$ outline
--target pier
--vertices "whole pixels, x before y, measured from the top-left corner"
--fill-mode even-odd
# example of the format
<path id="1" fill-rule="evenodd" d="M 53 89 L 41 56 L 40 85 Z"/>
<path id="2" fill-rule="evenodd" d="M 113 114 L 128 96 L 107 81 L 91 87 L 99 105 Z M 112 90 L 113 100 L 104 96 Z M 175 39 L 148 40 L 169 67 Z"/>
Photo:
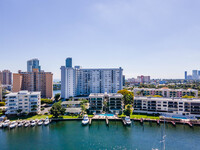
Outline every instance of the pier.
<path id="1" fill-rule="evenodd" d="M 122 122 L 125 127 L 126 123 L 124 119 L 122 119 Z"/>
<path id="2" fill-rule="evenodd" d="M 107 116 L 106 118 L 106 124 L 108 127 L 109 124 L 109 120 Z"/>
<path id="3" fill-rule="evenodd" d="M 89 118 L 89 125 L 93 124 L 92 123 L 92 118 Z"/>

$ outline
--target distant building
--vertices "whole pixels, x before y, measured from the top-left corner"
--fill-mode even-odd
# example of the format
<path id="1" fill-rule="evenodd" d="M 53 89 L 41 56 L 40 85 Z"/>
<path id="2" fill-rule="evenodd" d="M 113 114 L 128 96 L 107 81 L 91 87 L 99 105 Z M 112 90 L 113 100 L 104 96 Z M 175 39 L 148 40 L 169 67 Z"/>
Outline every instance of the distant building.
<path id="1" fill-rule="evenodd" d="M 32 92 L 24 91 L 20 91 L 16 93 L 10 93 L 6 95 L 6 108 L 7 106 L 6 113 L 8 115 L 13 114 L 17 114 L 19 109 L 20 111 L 21 109 L 21 113 L 40 113 L 41 105 L 41 99 L 40 92 Z"/>
<path id="2" fill-rule="evenodd" d="M 50 72 L 39 71 L 38 69 L 33 69 L 32 72 L 23 72 L 19 71 L 18 73 L 14 73 L 13 76 L 13 87 L 12 91 L 14 92 L 18 92 L 22 90 L 27 90 L 31 92 L 38 91 L 42 92 L 41 93 L 41 97 L 46 98 L 52 98 L 53 96 L 53 74 Z"/>
<path id="3" fill-rule="evenodd" d="M 184 90 L 186 89 L 175 89 L 163 88 L 159 89 L 149 88 L 134 88 L 133 91 L 135 96 L 140 96 L 159 95 L 163 97 L 171 97 L 182 98 L 180 97 L 187 95 L 189 96 L 193 96 L 197 98 L 198 96 L 198 90 L 190 89 Z"/>
<path id="4" fill-rule="evenodd" d="M 1 72 L 0 70 L 0 80 L 3 85 L 12 85 L 12 72 L 11 72 L 8 70 L 4 70 Z"/>
<path id="5" fill-rule="evenodd" d="M 0 80 L 0 101 L 2 101 L 2 85 Z"/>
<path id="6" fill-rule="evenodd" d="M 125 86 L 125 81 L 126 83 L 125 79 L 125 75 L 123 75 L 123 86 Z"/>
<path id="7" fill-rule="evenodd" d="M 174 116 L 172 115 L 179 115 L 199 117 L 200 115 L 200 99 L 185 99 L 175 98 L 177 99 L 172 98 L 148 97 L 134 97 L 134 112 L 141 113 L 156 113 L 168 115 Z"/>
<path id="8" fill-rule="evenodd" d="M 104 102 L 108 103 L 108 111 L 110 111 L 112 113 L 118 113 L 118 114 L 122 112 L 122 101 L 123 95 L 119 93 L 110 93 L 108 94 L 104 93 L 106 94 L 100 93 L 91 93 L 89 96 L 89 111 L 92 113 L 101 113 L 103 112 L 103 108 Z"/>
<path id="9" fill-rule="evenodd" d="M 112 68 L 104 69 L 100 68 L 94 69 L 82 69 L 79 65 L 74 68 L 72 67 L 71 58 L 67 58 L 66 61 L 66 66 L 61 66 L 61 97 L 64 98 L 68 98 L 76 96 L 87 96 L 91 94 L 89 93 L 106 93 L 104 92 L 111 93 L 117 93 L 117 91 L 121 90 L 123 85 L 123 73 L 122 75 L 123 69 L 121 68 Z"/>
<path id="10" fill-rule="evenodd" d="M 186 70 L 184 74 L 185 76 L 185 80 L 200 80 L 200 70 L 192 70 L 192 75 L 188 75 L 187 72 Z"/>
<path id="11" fill-rule="evenodd" d="M 66 67 L 71 68 L 72 68 L 72 58 L 67 58 L 66 61 Z"/>
<path id="12" fill-rule="evenodd" d="M 41 69 L 41 66 L 39 64 L 39 60 L 37 59 L 30 59 L 32 60 L 28 60 L 27 63 L 27 72 L 32 72 L 34 68 L 35 69 L 38 69 L 40 73 Z"/>
<path id="13" fill-rule="evenodd" d="M 188 78 L 187 71 L 185 71 L 185 80 L 189 79 Z"/>
<path id="14" fill-rule="evenodd" d="M 142 76 L 137 76 L 136 80 L 135 78 L 131 78 L 126 81 L 130 84 L 134 84 L 145 83 L 150 83 L 150 79 L 151 81 L 150 76 L 146 76 L 140 75 Z"/>

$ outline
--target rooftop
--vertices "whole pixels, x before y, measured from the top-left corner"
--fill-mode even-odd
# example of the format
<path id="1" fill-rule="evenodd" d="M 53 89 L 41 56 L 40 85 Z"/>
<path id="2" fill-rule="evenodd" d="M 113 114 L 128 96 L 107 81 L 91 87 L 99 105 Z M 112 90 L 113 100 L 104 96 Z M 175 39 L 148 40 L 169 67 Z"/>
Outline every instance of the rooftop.
<path id="1" fill-rule="evenodd" d="M 29 92 L 25 90 L 24 91 L 14 92 L 8 94 L 5 96 L 11 96 L 24 95 L 37 95 L 42 93 L 40 92 Z"/>
<path id="2" fill-rule="evenodd" d="M 134 99 L 140 100 L 138 99 L 143 100 L 148 100 L 163 101 L 178 101 L 191 102 L 191 101 L 194 102 L 200 102 L 200 99 L 193 98 L 189 99 L 183 98 L 172 98 L 158 97 L 148 97 L 142 96 L 144 97 L 138 96 L 139 97 L 135 96 Z"/>
<path id="3" fill-rule="evenodd" d="M 123 95 L 119 93 L 92 93 L 88 96 L 91 97 L 102 97 L 106 96 L 113 97 L 123 97 Z"/>

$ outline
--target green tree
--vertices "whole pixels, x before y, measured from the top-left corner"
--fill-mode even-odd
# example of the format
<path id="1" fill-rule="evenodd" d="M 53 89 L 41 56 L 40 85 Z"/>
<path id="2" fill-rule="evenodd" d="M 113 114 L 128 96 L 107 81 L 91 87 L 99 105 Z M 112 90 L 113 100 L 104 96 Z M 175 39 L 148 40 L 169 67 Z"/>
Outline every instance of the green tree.
<path id="1" fill-rule="evenodd" d="M 124 114 L 127 116 L 130 116 L 132 111 L 132 106 L 129 104 L 125 106 Z"/>
<path id="2" fill-rule="evenodd" d="M 132 95 L 128 94 L 129 95 L 125 95 L 123 96 L 124 104 L 124 105 L 131 104 L 133 104 L 134 100 Z"/>
<path id="3" fill-rule="evenodd" d="M 124 96 L 125 95 L 130 95 L 134 96 L 133 92 L 131 92 L 125 89 L 119 91 L 116 93 L 120 93 Z"/>
<path id="4" fill-rule="evenodd" d="M 55 101 L 58 101 L 60 99 L 60 95 L 62 94 L 58 93 L 57 94 L 56 93 L 54 97 Z"/>
<path id="5" fill-rule="evenodd" d="M 54 116 L 53 117 L 57 118 L 59 115 L 64 115 L 65 113 L 65 111 L 66 109 L 62 107 L 61 102 L 56 102 L 56 104 L 55 102 L 50 110 L 50 114 Z"/>
<path id="6" fill-rule="evenodd" d="M 86 109 L 88 101 L 89 100 L 83 99 L 82 99 L 80 104 L 81 106 L 81 113 L 84 114 L 86 112 L 87 108 Z"/>

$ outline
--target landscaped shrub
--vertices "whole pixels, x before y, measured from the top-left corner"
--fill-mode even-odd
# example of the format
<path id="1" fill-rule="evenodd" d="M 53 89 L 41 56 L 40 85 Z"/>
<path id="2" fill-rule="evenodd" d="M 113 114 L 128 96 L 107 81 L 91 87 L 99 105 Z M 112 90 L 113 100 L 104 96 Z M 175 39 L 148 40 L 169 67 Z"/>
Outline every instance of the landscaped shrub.
<path id="1" fill-rule="evenodd" d="M 41 99 L 41 104 L 52 104 L 53 102 L 53 100 L 49 99 Z"/>
<path id="2" fill-rule="evenodd" d="M 5 106 L 5 102 L 0 102 L 0 106 Z"/>

